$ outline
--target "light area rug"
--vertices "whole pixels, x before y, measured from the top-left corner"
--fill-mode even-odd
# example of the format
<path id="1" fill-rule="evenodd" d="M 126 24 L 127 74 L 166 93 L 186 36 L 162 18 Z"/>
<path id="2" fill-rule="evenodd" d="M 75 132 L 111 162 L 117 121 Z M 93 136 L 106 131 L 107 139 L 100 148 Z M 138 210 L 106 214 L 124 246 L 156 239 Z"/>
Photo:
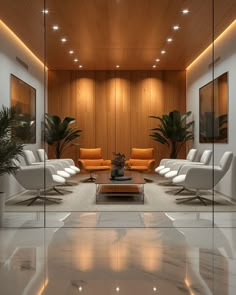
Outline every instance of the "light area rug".
<path id="1" fill-rule="evenodd" d="M 155 175 L 147 175 L 148 178 L 152 178 L 154 182 L 145 184 L 144 187 L 145 196 L 143 204 L 136 203 L 129 198 L 129 202 L 124 202 L 125 200 L 123 196 L 121 199 L 121 203 L 117 202 L 117 196 L 115 200 L 111 197 L 108 199 L 106 204 L 96 204 L 96 196 L 95 198 L 96 186 L 94 183 L 85 183 L 79 182 L 79 184 L 75 186 L 67 187 L 67 189 L 72 190 L 72 193 L 65 193 L 62 197 L 63 200 L 58 204 L 51 204 L 47 203 L 45 207 L 47 212 L 102 212 L 107 211 L 128 212 L 126 211 L 135 212 L 210 212 L 214 211 L 219 212 L 236 212 L 236 204 L 226 197 L 219 194 L 214 194 L 214 200 L 220 203 L 213 206 L 209 205 L 205 206 L 198 201 L 186 203 L 187 204 L 179 204 L 175 201 L 176 197 L 173 193 L 176 191 L 176 187 L 166 186 L 160 185 L 160 178 Z M 44 211 L 44 206 L 42 202 L 36 201 L 33 205 L 29 206 L 25 204 L 15 204 L 18 202 L 29 198 L 35 195 L 35 192 L 27 191 L 12 198 L 5 203 L 5 211 L 10 212 L 14 211 L 17 212 L 27 212 Z M 194 195 L 189 192 L 185 192 L 177 196 L 179 197 L 192 196 Z M 204 196 L 212 199 L 212 192 L 204 192 Z M 78 181 L 83 178 L 86 178 L 86 175 L 80 175 L 76 180 Z M 58 197 L 58 194 L 50 193 L 50 196 Z"/>

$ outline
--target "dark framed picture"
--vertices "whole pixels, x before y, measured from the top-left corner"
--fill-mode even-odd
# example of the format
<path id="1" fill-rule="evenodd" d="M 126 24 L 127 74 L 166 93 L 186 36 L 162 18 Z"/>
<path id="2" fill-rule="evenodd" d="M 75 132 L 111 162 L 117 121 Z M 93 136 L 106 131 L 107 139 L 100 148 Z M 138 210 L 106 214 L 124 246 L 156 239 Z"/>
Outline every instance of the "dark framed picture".
<path id="1" fill-rule="evenodd" d="M 199 143 L 228 143 L 228 73 L 224 73 L 209 83 L 205 85 L 199 89 Z"/>
<path id="2" fill-rule="evenodd" d="M 15 115 L 16 123 L 13 128 L 14 136 L 22 142 L 28 144 L 36 143 L 36 89 L 31 86 L 12 74 L 11 75 L 10 88 L 11 102 L 11 106 L 15 108 Z"/>

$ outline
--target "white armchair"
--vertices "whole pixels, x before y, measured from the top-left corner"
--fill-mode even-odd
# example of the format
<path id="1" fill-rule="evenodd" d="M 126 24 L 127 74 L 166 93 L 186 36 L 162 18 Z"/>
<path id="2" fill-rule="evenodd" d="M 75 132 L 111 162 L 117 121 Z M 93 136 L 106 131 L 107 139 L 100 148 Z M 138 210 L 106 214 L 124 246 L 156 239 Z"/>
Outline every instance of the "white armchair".
<path id="1" fill-rule="evenodd" d="M 173 163 L 169 166 L 170 170 L 170 171 L 164 174 L 165 177 L 171 179 L 169 178 L 173 178 L 178 175 L 179 172 L 181 167 L 182 167 L 185 165 L 191 166 L 204 165 L 209 165 L 210 162 L 212 157 L 212 150 L 205 150 L 202 155 L 199 161 L 200 162 L 193 162 L 189 163 L 178 161 L 180 162 Z"/>
<path id="2" fill-rule="evenodd" d="M 212 203 L 216 203 L 215 201 L 204 197 L 200 196 L 200 190 L 206 190 L 213 189 L 218 182 L 222 179 L 228 170 L 231 164 L 233 157 L 233 152 L 225 152 L 222 157 L 218 166 L 198 166 L 184 165 L 180 170 L 179 175 L 172 179 L 174 184 L 182 186 L 187 189 L 192 189 L 196 190 L 196 195 L 193 197 L 177 198 L 176 200 L 180 203 L 185 203 L 194 200 L 199 199 L 206 207 L 207 202 Z"/>
<path id="3" fill-rule="evenodd" d="M 37 196 L 18 202 L 19 203 L 23 203 L 28 202 L 27 206 L 32 205 L 36 200 L 40 200 L 47 201 L 53 203 L 58 203 L 62 200 L 61 198 L 49 197 L 45 195 L 45 191 L 52 189 L 58 191 L 55 187 L 57 185 L 61 185 L 65 183 L 65 179 L 57 175 L 53 175 L 49 167 L 45 167 L 41 165 L 37 165 L 33 166 L 23 166 L 19 168 L 14 176 L 21 186 L 27 190 L 37 190 Z M 44 191 L 43 195 L 40 194 Z"/>
<path id="4" fill-rule="evenodd" d="M 77 166 L 76 168 L 74 161 L 71 159 L 48 159 L 48 157 L 44 149 L 38 149 L 37 151 L 37 155 L 39 159 L 40 162 L 55 163 L 60 163 L 62 164 L 66 172 L 71 173 L 69 174 L 73 175 L 80 172 L 80 170 Z"/>
<path id="5" fill-rule="evenodd" d="M 160 161 L 160 165 L 155 169 L 155 172 L 160 174 L 160 170 L 161 171 L 167 167 L 168 167 L 167 164 L 175 163 L 179 161 L 184 162 L 190 162 L 194 161 L 197 155 L 197 149 L 190 149 L 186 158 L 187 159 L 163 159 Z M 169 171 L 168 169 L 167 173 Z"/>

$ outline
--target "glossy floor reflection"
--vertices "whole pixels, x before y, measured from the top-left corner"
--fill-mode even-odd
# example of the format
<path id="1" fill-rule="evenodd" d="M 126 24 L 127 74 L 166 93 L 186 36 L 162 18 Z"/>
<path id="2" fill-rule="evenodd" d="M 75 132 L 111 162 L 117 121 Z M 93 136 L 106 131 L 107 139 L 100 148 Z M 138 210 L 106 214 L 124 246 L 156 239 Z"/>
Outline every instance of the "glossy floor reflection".
<path id="1" fill-rule="evenodd" d="M 236 228 L 221 228 L 216 225 L 212 229 L 212 220 L 199 216 L 194 220 L 190 220 L 186 213 L 182 215 L 172 213 L 160 215 L 140 213 L 129 217 L 122 215 L 113 216 L 105 214 L 106 215 L 91 213 L 79 217 L 83 220 L 83 225 L 91 223 L 87 228 L 63 227 L 68 222 L 75 223 L 76 216 L 64 215 L 58 215 L 57 226 L 46 228 L 6 228 L 0 230 L 0 277 L 1 295 L 16 295 L 20 294 L 33 295 L 42 295 L 87 294 L 91 295 L 134 294 L 140 295 L 147 294 L 169 294 L 178 295 L 185 294 L 218 295 L 235 294 L 236 282 Z M 152 228 L 145 227 L 135 228 L 131 226 L 136 220 L 141 225 L 154 223 L 158 224 L 158 218 L 160 223 L 170 225 L 166 227 Z M 54 223 L 55 215 L 47 220 Z M 124 228 L 124 222 L 131 225 Z M 186 222 L 190 226 L 183 226 Z"/>

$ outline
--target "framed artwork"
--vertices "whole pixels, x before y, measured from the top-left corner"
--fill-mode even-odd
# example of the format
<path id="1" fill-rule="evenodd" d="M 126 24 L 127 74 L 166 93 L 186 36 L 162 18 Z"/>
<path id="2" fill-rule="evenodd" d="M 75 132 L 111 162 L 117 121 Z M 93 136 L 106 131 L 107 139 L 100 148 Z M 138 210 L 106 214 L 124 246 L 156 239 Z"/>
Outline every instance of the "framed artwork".
<path id="1" fill-rule="evenodd" d="M 224 73 L 209 83 L 205 85 L 199 89 L 199 143 L 228 143 L 228 73 Z"/>
<path id="2" fill-rule="evenodd" d="M 14 136 L 24 143 L 29 144 L 36 143 L 36 89 L 31 86 L 15 76 L 11 74 L 10 88 L 11 102 L 11 106 L 15 108 L 15 115 L 16 123 L 13 128 Z"/>

